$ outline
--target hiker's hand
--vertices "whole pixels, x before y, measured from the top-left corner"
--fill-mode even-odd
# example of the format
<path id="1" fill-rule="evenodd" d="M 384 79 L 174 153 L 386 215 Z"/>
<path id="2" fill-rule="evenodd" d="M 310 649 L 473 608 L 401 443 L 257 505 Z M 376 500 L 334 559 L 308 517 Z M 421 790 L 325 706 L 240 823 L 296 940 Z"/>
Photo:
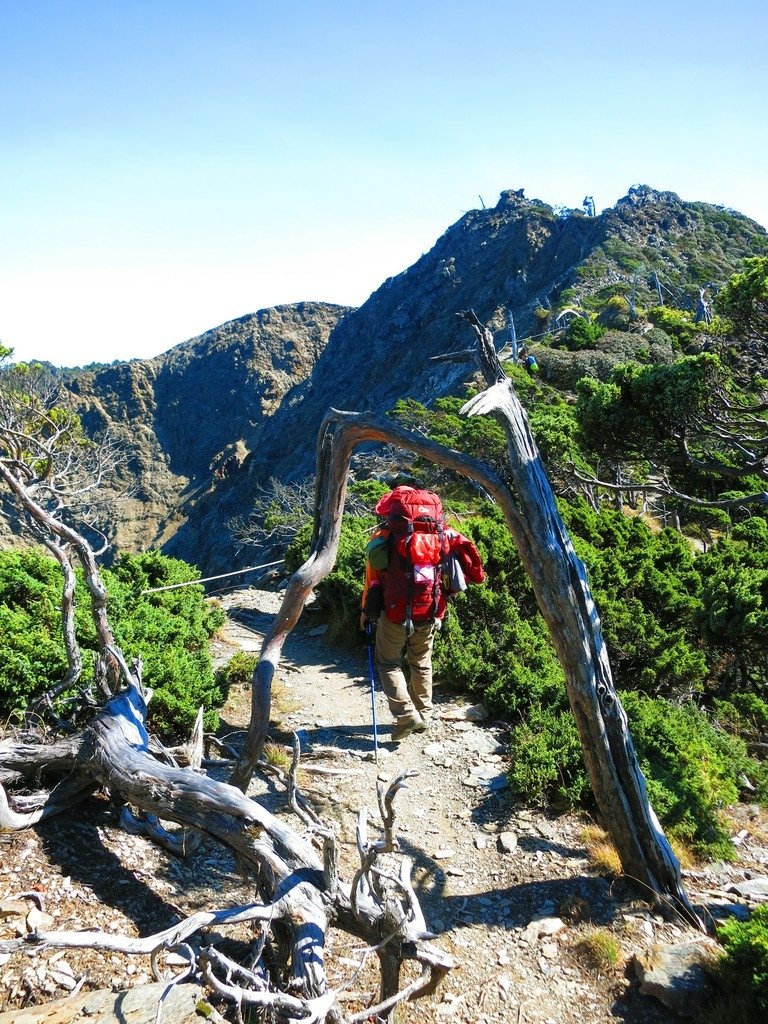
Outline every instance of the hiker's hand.
<path id="1" fill-rule="evenodd" d="M 370 621 L 364 612 L 360 616 L 359 624 L 360 622 L 360 629 L 363 631 L 367 631 Z"/>

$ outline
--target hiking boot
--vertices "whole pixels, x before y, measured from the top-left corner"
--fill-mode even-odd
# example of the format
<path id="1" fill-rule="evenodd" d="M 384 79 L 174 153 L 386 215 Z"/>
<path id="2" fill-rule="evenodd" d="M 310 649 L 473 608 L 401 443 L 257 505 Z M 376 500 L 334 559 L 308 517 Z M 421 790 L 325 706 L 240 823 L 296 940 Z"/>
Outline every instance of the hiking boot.
<path id="1" fill-rule="evenodd" d="M 420 720 L 421 721 L 414 731 L 422 733 L 426 731 L 430 728 L 432 719 L 432 714 L 430 710 L 419 711 Z"/>
<path id="2" fill-rule="evenodd" d="M 391 742 L 398 743 L 412 733 L 418 731 L 423 731 L 424 726 L 420 717 L 414 711 L 414 713 L 398 718 L 392 730 L 391 737 Z"/>

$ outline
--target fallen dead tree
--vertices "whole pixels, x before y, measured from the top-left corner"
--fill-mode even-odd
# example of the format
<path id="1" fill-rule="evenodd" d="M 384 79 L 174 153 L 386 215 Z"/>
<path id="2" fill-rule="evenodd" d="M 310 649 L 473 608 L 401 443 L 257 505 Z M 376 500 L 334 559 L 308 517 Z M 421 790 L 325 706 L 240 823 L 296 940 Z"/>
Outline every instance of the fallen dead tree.
<path id="1" fill-rule="evenodd" d="M 221 997 L 242 1006 L 270 1007 L 277 1019 L 292 1021 L 358 1021 L 379 1013 L 384 1018 L 399 1002 L 431 993 L 453 964 L 451 958 L 434 946 L 410 880 L 410 859 L 396 859 L 396 868 L 390 863 L 396 850 L 394 800 L 405 786 L 407 774 L 379 792 L 383 839 L 368 841 L 365 808 L 360 811 L 357 834 L 360 866 L 351 884 L 339 879 L 335 834 L 321 825 L 309 823 L 301 835 L 233 786 L 157 759 L 150 751 L 145 724 L 148 696 L 137 673 L 126 671 L 126 688 L 110 700 L 78 738 L 69 740 L 71 778 L 79 780 L 80 791 L 103 785 L 145 814 L 199 831 L 229 846 L 254 873 L 258 900 L 249 906 L 199 912 L 156 934 L 137 939 L 95 931 L 33 933 L 25 938 L 0 943 L 0 953 L 52 948 L 90 948 L 132 955 L 150 955 L 157 980 L 160 954 L 173 950 L 188 961 L 177 980 L 193 978 L 206 984 Z M 380 1004 L 357 1014 L 343 1015 L 325 975 L 324 946 L 331 924 L 364 941 L 363 959 L 373 953 L 381 960 L 383 984 Z M 234 961 L 203 940 L 205 929 L 249 922 L 257 931 L 247 966 Z M 6 739 L 0 745 L 0 779 L 27 777 L 34 762 L 36 770 L 47 768 L 44 745 L 39 746 L 35 763 L 26 748 Z M 55 788 L 43 806 L 26 813 L 14 811 L 2 821 L 3 828 L 24 828 L 63 808 Z M 283 948 L 288 971 L 279 977 L 263 957 L 268 935 Z M 405 960 L 414 960 L 421 968 L 419 979 L 400 989 L 400 968 Z M 126 669 L 118 651 L 113 654 Z"/>

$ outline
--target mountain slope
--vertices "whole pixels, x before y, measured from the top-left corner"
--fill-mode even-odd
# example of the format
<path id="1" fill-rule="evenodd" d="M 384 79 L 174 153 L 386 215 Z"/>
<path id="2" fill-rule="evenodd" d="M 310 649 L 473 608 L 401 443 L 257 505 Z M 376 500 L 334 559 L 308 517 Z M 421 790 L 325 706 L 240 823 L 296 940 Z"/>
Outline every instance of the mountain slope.
<path id="1" fill-rule="evenodd" d="M 571 303 L 588 307 L 613 295 L 629 295 L 639 306 L 656 304 L 661 287 L 666 301 L 695 304 L 701 287 L 722 284 L 747 255 L 768 251 L 765 229 L 740 214 L 707 204 L 683 202 L 673 193 L 637 186 L 614 207 L 593 218 L 580 211 L 559 211 L 514 191 L 503 192 L 495 208 L 467 212 L 411 267 L 387 281 L 357 310 L 308 303 L 260 312 L 225 325 L 154 360 L 135 362 L 75 376 L 72 382 L 90 430 L 111 420 L 133 444 L 133 467 L 141 491 L 125 506 L 115 535 L 118 543 L 132 548 L 155 544 L 210 571 L 231 568 L 236 555 L 225 521 L 248 512 L 255 492 L 271 478 L 300 479 L 313 472 L 316 432 L 328 407 L 385 410 L 405 394 L 423 401 L 461 388 L 467 367 L 430 361 L 432 356 L 465 347 L 471 339 L 455 313 L 469 306 L 501 332 L 511 311 L 519 338 L 539 335 L 557 311 Z"/>
<path id="2" fill-rule="evenodd" d="M 92 433 L 108 427 L 123 443 L 131 457 L 121 473 L 123 486 L 132 485 L 132 493 L 120 501 L 111 537 L 117 547 L 133 550 L 162 545 L 192 515 L 201 495 L 214 490 L 226 476 L 239 472 L 259 443 L 264 424 L 278 411 L 285 393 L 310 373 L 333 329 L 348 308 L 319 303 L 303 303 L 264 310 L 236 319 L 180 345 L 160 357 L 64 374 L 64 382 L 73 394 L 87 430 Z"/>

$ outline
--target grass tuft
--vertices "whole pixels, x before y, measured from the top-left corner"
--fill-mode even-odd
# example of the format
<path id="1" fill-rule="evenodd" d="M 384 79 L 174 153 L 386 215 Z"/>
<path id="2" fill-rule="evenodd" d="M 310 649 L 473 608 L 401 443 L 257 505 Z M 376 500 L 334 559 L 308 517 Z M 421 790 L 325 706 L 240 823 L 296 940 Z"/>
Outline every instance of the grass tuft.
<path id="1" fill-rule="evenodd" d="M 268 764 L 280 769 L 287 774 L 290 772 L 292 761 L 292 756 L 285 747 L 273 743 L 269 743 L 264 745 L 264 756 Z"/>
<path id="2" fill-rule="evenodd" d="M 672 835 L 666 835 L 674 854 L 677 858 L 682 870 L 689 870 L 695 867 L 700 859 L 685 841 Z"/>
<path id="3" fill-rule="evenodd" d="M 601 873 L 616 876 L 622 875 L 622 864 L 618 853 L 605 830 L 596 825 L 586 825 L 582 830 L 581 837 L 586 847 L 588 859 L 593 867 Z"/>
<path id="4" fill-rule="evenodd" d="M 603 972 L 615 968 L 623 959 L 622 947 L 617 939 L 611 932 L 604 929 L 594 929 L 586 934 L 574 947 L 577 954 L 587 966 L 597 971 Z"/>

